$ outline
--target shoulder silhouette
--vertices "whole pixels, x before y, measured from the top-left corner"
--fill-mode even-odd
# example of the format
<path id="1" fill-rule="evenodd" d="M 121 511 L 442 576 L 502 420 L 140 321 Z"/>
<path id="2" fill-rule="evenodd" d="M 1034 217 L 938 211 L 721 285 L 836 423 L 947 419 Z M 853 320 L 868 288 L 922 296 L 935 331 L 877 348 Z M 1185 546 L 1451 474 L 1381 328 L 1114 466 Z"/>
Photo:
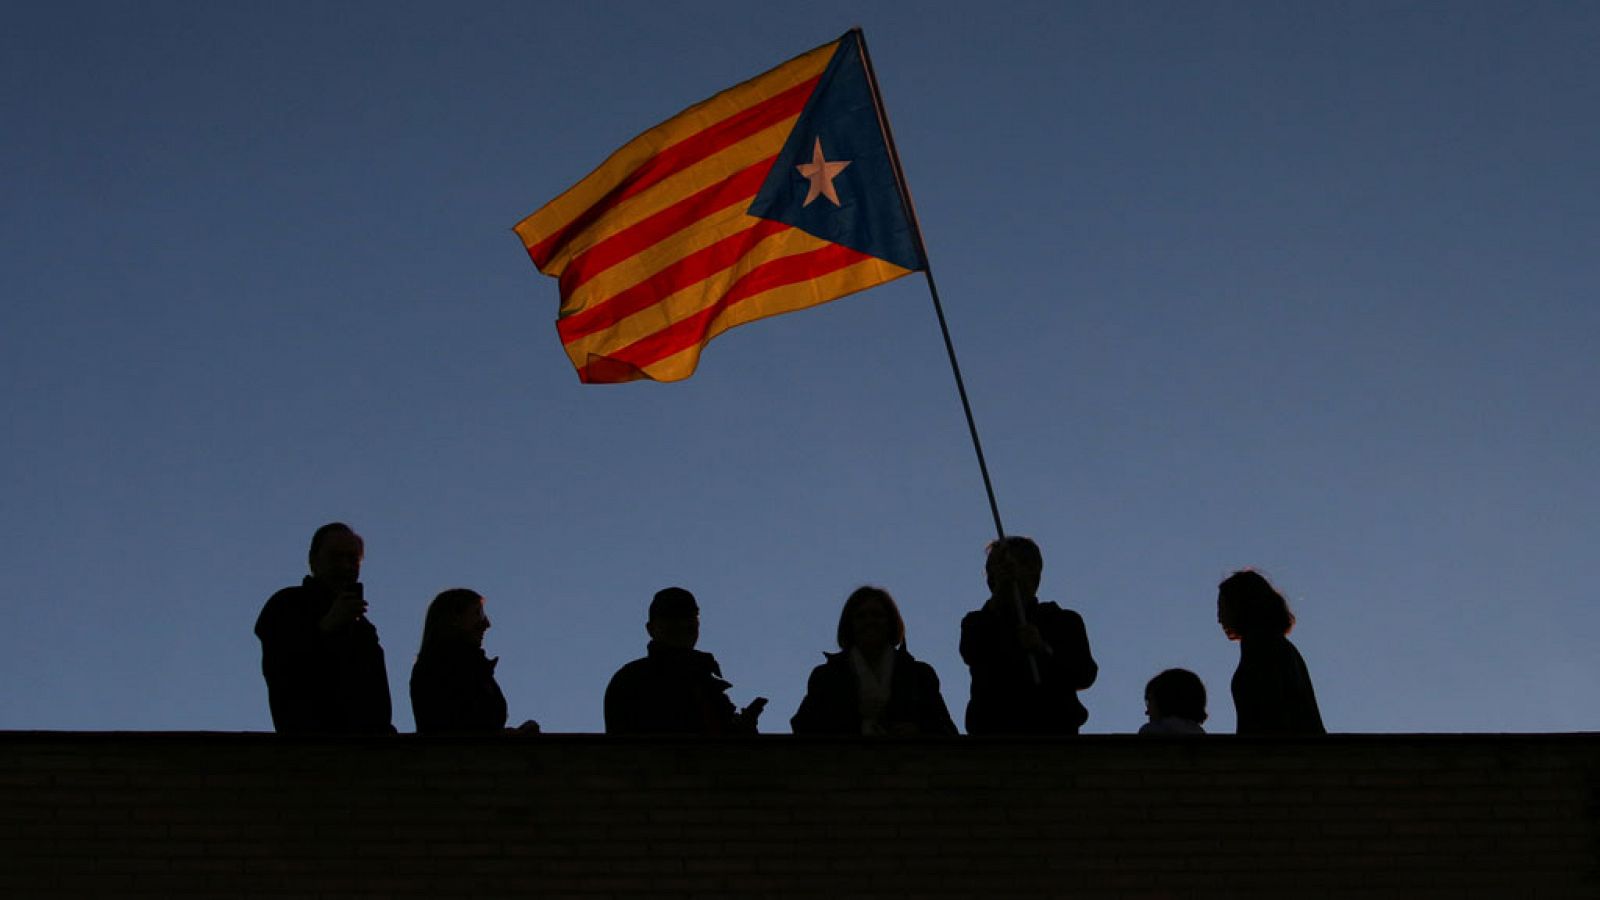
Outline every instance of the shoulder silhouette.
<path id="1" fill-rule="evenodd" d="M 366 616 L 368 605 L 359 577 L 364 555 L 364 542 L 349 526 L 337 521 L 320 527 L 313 536 L 308 553 L 309 574 L 300 585 L 279 590 L 265 603 L 254 628 L 262 646 L 262 665 L 275 729 L 280 733 L 392 733 L 390 697 L 384 656 L 376 630 Z"/>
<path id="2" fill-rule="evenodd" d="M 650 637 L 646 656 L 630 662 L 616 672 L 605 693 L 605 721 L 607 734 L 689 734 L 712 735 L 754 733 L 766 698 L 757 698 L 744 710 L 738 710 L 727 695 L 731 685 L 723 678 L 720 666 L 712 655 L 695 649 L 699 635 L 699 607 L 693 594 L 683 588 L 671 587 L 658 592 L 650 603 L 646 630 Z"/>
<path id="3" fill-rule="evenodd" d="M 1296 621 L 1285 599 L 1265 577 L 1252 569 L 1235 572 L 1218 586 L 1218 622 L 1227 637 L 1240 642 L 1240 661 L 1231 683 L 1239 734 L 1326 734 L 1308 668 L 1296 647 L 1287 638 Z"/>
<path id="4" fill-rule="evenodd" d="M 1042 555 L 1034 541 L 1024 537 L 1006 537 L 988 545 L 985 575 L 991 595 L 983 606 L 962 620 L 960 652 L 971 673 L 971 693 L 966 716 L 968 734 L 1076 734 L 1089 715 L 1076 694 L 1094 684 L 1099 669 L 1090 651 L 1085 625 L 1077 612 L 1036 599 L 1042 573 Z"/>
<path id="5" fill-rule="evenodd" d="M 952 735 L 957 733 L 942 696 L 937 675 L 931 666 L 914 659 L 905 648 L 905 624 L 891 595 L 881 588 L 864 586 L 851 593 L 841 613 L 836 636 L 839 653 L 825 654 L 826 662 L 813 670 L 801 706 L 790 722 L 795 734 L 924 735 Z"/>
<path id="6" fill-rule="evenodd" d="M 441 592 L 430 604 L 426 617 L 422 644 L 413 667 L 409 687 L 417 733 L 498 733 L 504 729 L 507 717 L 507 702 L 494 674 L 498 658 L 488 658 L 483 647 L 484 634 L 492 624 L 485 611 L 485 599 L 475 591 L 459 588 Z M 536 730 L 536 725 L 527 722 L 521 730 Z"/>

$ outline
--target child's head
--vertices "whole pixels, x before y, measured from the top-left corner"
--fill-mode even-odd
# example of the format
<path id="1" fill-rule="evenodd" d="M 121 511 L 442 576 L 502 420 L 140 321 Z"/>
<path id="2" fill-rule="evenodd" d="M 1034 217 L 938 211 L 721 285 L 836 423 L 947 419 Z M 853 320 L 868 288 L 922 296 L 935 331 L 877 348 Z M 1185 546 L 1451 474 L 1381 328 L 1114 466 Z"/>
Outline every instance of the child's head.
<path id="1" fill-rule="evenodd" d="M 1164 717 L 1176 717 L 1200 724 L 1206 720 L 1206 693 L 1203 683 L 1195 673 L 1185 669 L 1173 668 L 1162 672 L 1150 680 L 1145 691 L 1147 714 L 1151 722 Z"/>

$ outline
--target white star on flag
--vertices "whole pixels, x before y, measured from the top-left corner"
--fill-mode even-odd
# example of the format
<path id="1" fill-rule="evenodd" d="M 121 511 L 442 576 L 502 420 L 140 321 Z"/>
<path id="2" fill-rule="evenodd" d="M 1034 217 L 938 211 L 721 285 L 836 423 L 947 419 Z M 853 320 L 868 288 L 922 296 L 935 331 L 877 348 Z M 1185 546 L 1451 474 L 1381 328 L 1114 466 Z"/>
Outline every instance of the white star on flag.
<path id="1" fill-rule="evenodd" d="M 818 136 L 815 141 L 812 163 L 796 165 L 798 172 L 810 182 L 807 195 L 801 207 L 809 206 L 820 194 L 830 200 L 836 207 L 841 205 L 832 180 L 849 165 L 851 161 L 829 161 L 825 159 L 820 139 Z"/>

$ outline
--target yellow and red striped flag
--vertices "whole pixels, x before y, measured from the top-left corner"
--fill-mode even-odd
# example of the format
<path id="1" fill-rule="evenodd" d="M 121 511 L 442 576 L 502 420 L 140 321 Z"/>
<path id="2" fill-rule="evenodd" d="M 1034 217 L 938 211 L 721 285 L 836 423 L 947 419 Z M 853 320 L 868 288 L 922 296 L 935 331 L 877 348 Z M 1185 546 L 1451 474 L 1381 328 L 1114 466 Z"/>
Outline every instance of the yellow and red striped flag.
<path id="1" fill-rule="evenodd" d="M 905 204 L 858 30 L 693 106 L 624 145 L 590 175 L 514 227 L 538 269 L 559 280 L 561 301 L 557 330 L 582 382 L 677 381 L 693 374 L 705 343 L 733 326 L 826 302 L 927 267 Z"/>

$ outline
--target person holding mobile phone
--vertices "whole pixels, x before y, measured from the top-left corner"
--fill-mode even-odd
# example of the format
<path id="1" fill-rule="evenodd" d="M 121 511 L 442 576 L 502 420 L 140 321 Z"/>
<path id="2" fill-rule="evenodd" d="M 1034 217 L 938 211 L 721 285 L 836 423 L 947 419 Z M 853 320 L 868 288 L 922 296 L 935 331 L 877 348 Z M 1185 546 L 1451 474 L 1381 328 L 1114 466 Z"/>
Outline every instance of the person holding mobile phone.
<path id="1" fill-rule="evenodd" d="M 649 605 L 646 630 L 650 638 L 646 656 L 628 663 L 615 673 L 604 695 L 604 719 L 607 734 L 693 734 L 706 735 L 755 734 L 758 729 L 758 719 L 768 700 L 759 696 L 741 710 L 726 696 L 732 685 L 722 677 L 720 665 L 712 654 L 697 650 L 700 626 L 699 608 L 694 594 L 680 587 L 669 587 L 657 592 Z"/>
<path id="2" fill-rule="evenodd" d="M 280 589 L 264 605 L 254 629 L 262 645 L 262 664 L 275 731 L 282 733 L 392 733 L 390 695 L 383 651 L 375 628 L 365 616 L 368 607 L 359 578 L 365 543 L 347 524 L 334 521 L 319 528 L 312 537 L 308 557 L 310 572 L 299 586 Z"/>

